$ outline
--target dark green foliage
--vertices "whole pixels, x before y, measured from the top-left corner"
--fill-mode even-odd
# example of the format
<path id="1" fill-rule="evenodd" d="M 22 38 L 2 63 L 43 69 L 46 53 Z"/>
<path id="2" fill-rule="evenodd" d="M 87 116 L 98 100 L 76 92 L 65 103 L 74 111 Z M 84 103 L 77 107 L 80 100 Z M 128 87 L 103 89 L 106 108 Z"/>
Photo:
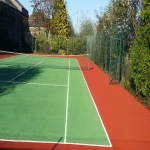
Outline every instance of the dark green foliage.
<path id="1" fill-rule="evenodd" d="M 90 35 L 93 35 L 94 33 L 94 25 L 91 19 L 89 18 L 85 18 L 83 15 L 83 20 L 81 22 L 80 29 L 80 33 L 79 33 L 81 37 L 86 37 Z"/>
<path id="2" fill-rule="evenodd" d="M 150 99 L 150 16 L 150 7 L 149 0 L 143 0 L 142 11 L 140 14 L 141 18 L 141 25 L 138 31 L 136 38 L 132 47 L 131 48 L 131 57 L 132 73 L 132 77 L 134 81 L 136 89 L 136 93 L 142 95 L 148 99 Z M 149 104 L 150 106 L 150 101 Z"/>
<path id="3" fill-rule="evenodd" d="M 82 54 L 86 54 L 86 38 L 82 38 L 78 36 L 70 37 L 66 38 L 65 36 L 57 35 L 50 35 L 50 38 L 47 40 L 45 36 L 42 33 L 37 36 L 37 50 L 38 52 L 54 54 L 59 54 L 68 55 L 72 54 L 75 55 Z"/>
<path id="4" fill-rule="evenodd" d="M 130 0 L 132 1 L 122 0 L 111 0 L 109 6 L 106 7 L 102 12 L 102 14 L 98 14 L 97 12 L 97 16 L 99 24 L 98 23 L 97 30 L 99 32 L 103 32 L 103 31 L 112 27 L 117 24 L 121 26 L 122 26 L 122 30 L 124 30 L 124 41 L 125 51 L 128 52 L 129 52 L 129 49 L 133 42 L 133 40 L 135 37 L 137 30 L 139 26 L 139 21 L 137 15 L 140 10 L 140 0 L 134 0 L 136 1 Z"/>
<path id="5" fill-rule="evenodd" d="M 73 38 L 73 40 L 72 47 L 73 45 L 72 54 L 78 55 L 76 54 L 86 54 L 86 38 L 82 38 L 77 36 Z"/>
<path id="6" fill-rule="evenodd" d="M 121 70 L 121 75 L 125 75 L 126 76 L 122 76 L 121 83 L 122 85 L 141 100 L 143 104 L 150 108 L 150 0 L 136 0 L 132 1 L 120 0 L 111 0 L 109 6 L 108 6 L 103 10 L 101 14 L 97 14 L 98 21 L 99 23 L 96 30 L 102 33 L 117 24 L 121 27 L 120 31 L 118 29 L 118 34 L 122 30 L 123 36 L 124 48 L 123 48 L 126 53 L 122 55 L 121 61 L 125 67 L 123 73 Z M 91 56 L 96 60 L 96 62 L 102 69 L 106 70 L 105 67 L 107 63 L 103 63 L 107 61 L 106 56 L 104 55 L 109 56 L 109 52 L 106 50 L 108 46 L 105 47 L 105 37 L 103 34 L 103 40 L 101 43 L 101 47 L 96 47 L 95 56 Z M 99 53 L 100 57 L 100 61 L 97 57 L 98 57 L 98 53 L 97 53 L 99 49 L 103 49 L 103 53 Z M 111 35 L 112 38 L 116 35 Z M 110 63 L 108 66 L 110 67 Z"/>
<path id="7" fill-rule="evenodd" d="M 53 13 L 52 12 L 51 26 L 51 30 L 52 28 L 51 33 L 53 34 L 60 35 L 68 37 L 69 34 L 70 36 L 71 32 L 71 26 L 70 26 L 67 12 L 66 5 L 64 1 L 65 0 L 54 0 Z"/>

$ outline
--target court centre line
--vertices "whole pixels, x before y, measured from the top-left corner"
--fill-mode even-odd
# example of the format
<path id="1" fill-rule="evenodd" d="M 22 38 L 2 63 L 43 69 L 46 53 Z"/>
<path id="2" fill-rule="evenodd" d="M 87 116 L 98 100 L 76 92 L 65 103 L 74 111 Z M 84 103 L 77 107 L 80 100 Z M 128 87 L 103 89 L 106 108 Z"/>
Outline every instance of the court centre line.
<path id="1" fill-rule="evenodd" d="M 54 144 L 58 143 L 58 141 L 55 142 L 51 141 L 38 141 L 24 140 L 12 140 L 4 139 L 0 139 L 1 142 L 8 142 L 21 143 L 19 142 L 24 143 L 33 143 L 48 144 Z M 77 143 L 69 143 L 59 142 L 60 143 L 58 144 L 67 145 L 73 145 L 78 146 L 78 145 L 82 146 L 97 147 L 108 147 L 108 148 L 112 146 L 106 145 L 101 145 L 95 144 L 91 144 Z"/>
<path id="2" fill-rule="evenodd" d="M 64 143 L 66 143 L 67 133 L 68 117 L 68 105 L 69 95 L 69 91 L 70 77 L 70 60 L 69 58 L 69 63 L 68 76 L 68 82 L 67 95 L 66 108 L 66 115 L 65 128 L 64 141 Z"/>
<path id="3" fill-rule="evenodd" d="M 10 82 L 14 80 L 20 76 L 24 74 L 28 71 L 40 64 L 45 60 L 42 60 L 42 61 L 35 65 L 31 67 L 17 76 L 13 78 L 8 82 Z"/>
<path id="4" fill-rule="evenodd" d="M 80 66 L 78 60 L 76 60 L 80 69 L 82 76 L 85 82 L 85 83 L 90 95 L 94 105 L 99 118 L 105 132 L 107 138 L 110 145 L 111 148 L 112 146 L 112 145 L 107 132 L 104 125 L 99 112 L 93 97 L 91 93 L 87 83 L 84 76 Z"/>
<path id="5" fill-rule="evenodd" d="M 39 83 L 25 82 L 16 82 L 4 81 L 0 81 L 0 83 L 6 83 L 19 84 L 24 84 L 33 85 L 46 86 L 54 86 L 63 87 L 67 87 L 69 85 L 65 85 L 53 84 L 49 84 Z"/>

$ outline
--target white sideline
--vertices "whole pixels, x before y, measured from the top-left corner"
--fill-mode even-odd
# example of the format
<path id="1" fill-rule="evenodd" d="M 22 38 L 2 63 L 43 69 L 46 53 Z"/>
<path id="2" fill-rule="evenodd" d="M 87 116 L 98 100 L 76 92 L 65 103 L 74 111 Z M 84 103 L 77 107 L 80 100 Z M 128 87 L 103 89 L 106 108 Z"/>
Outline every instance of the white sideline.
<path id="1" fill-rule="evenodd" d="M 68 117 L 68 108 L 69 96 L 69 92 L 70 76 L 70 58 L 69 60 L 68 77 L 68 85 L 64 85 L 50 84 L 42 84 L 38 83 L 22 82 L 16 82 L 12 81 L 14 80 L 31 69 L 43 62 L 44 60 L 33 66 L 19 75 L 9 81 L 0 81 L 1 83 L 5 83 L 24 84 L 36 85 L 53 86 L 63 86 L 67 87 L 66 109 L 66 113 L 65 128 L 64 138 L 64 142 L 59 142 L 60 143 L 59 144 L 76 145 L 88 146 L 105 147 L 112 147 L 112 145 L 105 128 L 99 113 L 96 105 L 93 98 L 86 81 L 83 74 L 80 66 L 77 60 L 76 60 L 80 69 L 81 72 L 84 80 L 86 84 L 88 90 L 92 99 L 98 115 L 103 127 L 106 134 L 107 138 L 109 142 L 109 145 L 102 145 L 92 144 L 76 143 L 67 143 L 67 133 Z M 25 142 L 34 143 L 47 143 L 52 144 L 59 143 L 56 141 L 57 142 L 49 141 L 38 141 L 22 140 L 12 140 L 4 139 L 0 139 L 0 141 L 9 142 L 23 142 L 27 143 Z"/>
<path id="2" fill-rule="evenodd" d="M 94 105 L 99 118 L 101 123 L 102 123 L 103 128 L 107 137 L 108 141 L 110 145 L 111 148 L 112 146 L 112 145 L 107 132 L 104 125 L 98 110 L 93 97 L 88 86 L 82 71 L 81 70 L 81 68 L 78 61 L 76 62 L 78 62 L 78 66 L 79 66 L 81 72 L 86 85 L 92 99 Z"/>

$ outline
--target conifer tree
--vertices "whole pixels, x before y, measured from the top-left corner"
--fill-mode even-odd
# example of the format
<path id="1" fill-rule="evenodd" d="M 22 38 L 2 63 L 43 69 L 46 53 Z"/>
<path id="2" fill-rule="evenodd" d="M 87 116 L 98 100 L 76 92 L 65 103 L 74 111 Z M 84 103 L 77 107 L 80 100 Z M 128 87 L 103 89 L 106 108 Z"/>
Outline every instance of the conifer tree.
<path id="1" fill-rule="evenodd" d="M 132 77 L 134 81 L 136 90 L 137 93 L 143 95 L 149 99 L 150 97 L 150 76 L 149 78 L 150 72 L 150 0 L 143 0 L 142 3 L 142 10 L 140 14 L 141 20 L 141 25 L 139 29 L 135 40 L 132 48 L 131 49 L 131 55 L 132 73 Z"/>
<path id="2" fill-rule="evenodd" d="M 67 11 L 66 9 L 66 5 L 64 1 L 65 0 L 54 0 L 53 12 L 52 16 L 51 25 L 52 30 L 51 31 L 52 34 L 62 35 L 67 37 L 70 33 L 71 32 L 71 28 L 69 24 Z"/>

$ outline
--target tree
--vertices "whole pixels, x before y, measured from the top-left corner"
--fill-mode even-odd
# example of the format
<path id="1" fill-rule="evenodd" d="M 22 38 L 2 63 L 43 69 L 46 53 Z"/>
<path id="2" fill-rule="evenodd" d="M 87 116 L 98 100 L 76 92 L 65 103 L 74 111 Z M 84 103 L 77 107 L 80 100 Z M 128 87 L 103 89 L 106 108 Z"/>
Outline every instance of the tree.
<path id="1" fill-rule="evenodd" d="M 133 45 L 131 48 L 131 57 L 132 73 L 132 77 L 134 81 L 136 90 L 137 93 L 140 94 L 144 95 L 145 97 L 149 99 L 150 97 L 150 77 L 149 79 L 150 71 L 150 0 L 143 0 L 142 3 L 142 10 L 140 14 L 141 20 L 141 25 L 137 33 L 137 35 Z"/>
<path id="2" fill-rule="evenodd" d="M 67 12 L 66 8 L 66 4 L 65 4 L 64 0 L 54 0 L 53 10 L 51 23 L 52 27 L 52 34 L 62 35 L 66 37 L 68 37 L 69 33 L 70 35 L 71 29 L 70 24 L 69 24 Z"/>
<path id="3" fill-rule="evenodd" d="M 45 29 L 45 31 L 47 34 L 48 35 L 50 31 L 50 20 L 52 16 L 53 6 L 53 0 L 31 0 L 30 2 L 32 3 L 33 11 L 31 16 L 30 17 L 33 21 L 33 22 L 37 28 L 38 26 L 39 30 L 41 27 Z"/>
<path id="4" fill-rule="evenodd" d="M 128 51 L 136 35 L 136 33 L 139 27 L 139 23 L 138 14 L 140 10 L 141 5 L 140 0 L 111 0 L 110 3 L 99 16 L 98 12 L 96 15 L 98 19 L 99 24 L 97 27 L 97 31 L 101 31 L 109 29 L 111 27 L 112 27 L 117 24 L 119 28 L 118 29 L 118 30 L 122 30 L 124 34 L 125 47 L 126 51 Z"/>
<path id="5" fill-rule="evenodd" d="M 69 23 L 70 31 L 69 36 L 74 36 L 75 34 L 75 33 L 72 21 L 69 19 Z"/>
<path id="6" fill-rule="evenodd" d="M 80 23 L 80 28 L 79 35 L 83 37 L 87 37 L 87 36 L 95 34 L 94 33 L 94 22 L 89 18 L 85 15 L 84 14 L 83 12 L 81 19 L 82 17 L 82 20 L 80 20 L 81 24 Z"/>
<path id="7" fill-rule="evenodd" d="M 93 22 L 89 19 L 86 20 L 81 23 L 80 32 L 80 36 L 85 37 L 87 37 L 89 35 L 93 35 L 94 33 L 94 27 Z"/>
<path id="8" fill-rule="evenodd" d="M 97 23 L 98 21 L 98 25 L 96 27 L 97 32 L 102 32 L 107 29 L 109 29 L 112 25 L 112 9 L 110 3 L 105 9 L 101 8 L 100 9 L 100 13 L 99 13 L 96 11 L 95 10 L 96 16 L 98 20 Z"/>

